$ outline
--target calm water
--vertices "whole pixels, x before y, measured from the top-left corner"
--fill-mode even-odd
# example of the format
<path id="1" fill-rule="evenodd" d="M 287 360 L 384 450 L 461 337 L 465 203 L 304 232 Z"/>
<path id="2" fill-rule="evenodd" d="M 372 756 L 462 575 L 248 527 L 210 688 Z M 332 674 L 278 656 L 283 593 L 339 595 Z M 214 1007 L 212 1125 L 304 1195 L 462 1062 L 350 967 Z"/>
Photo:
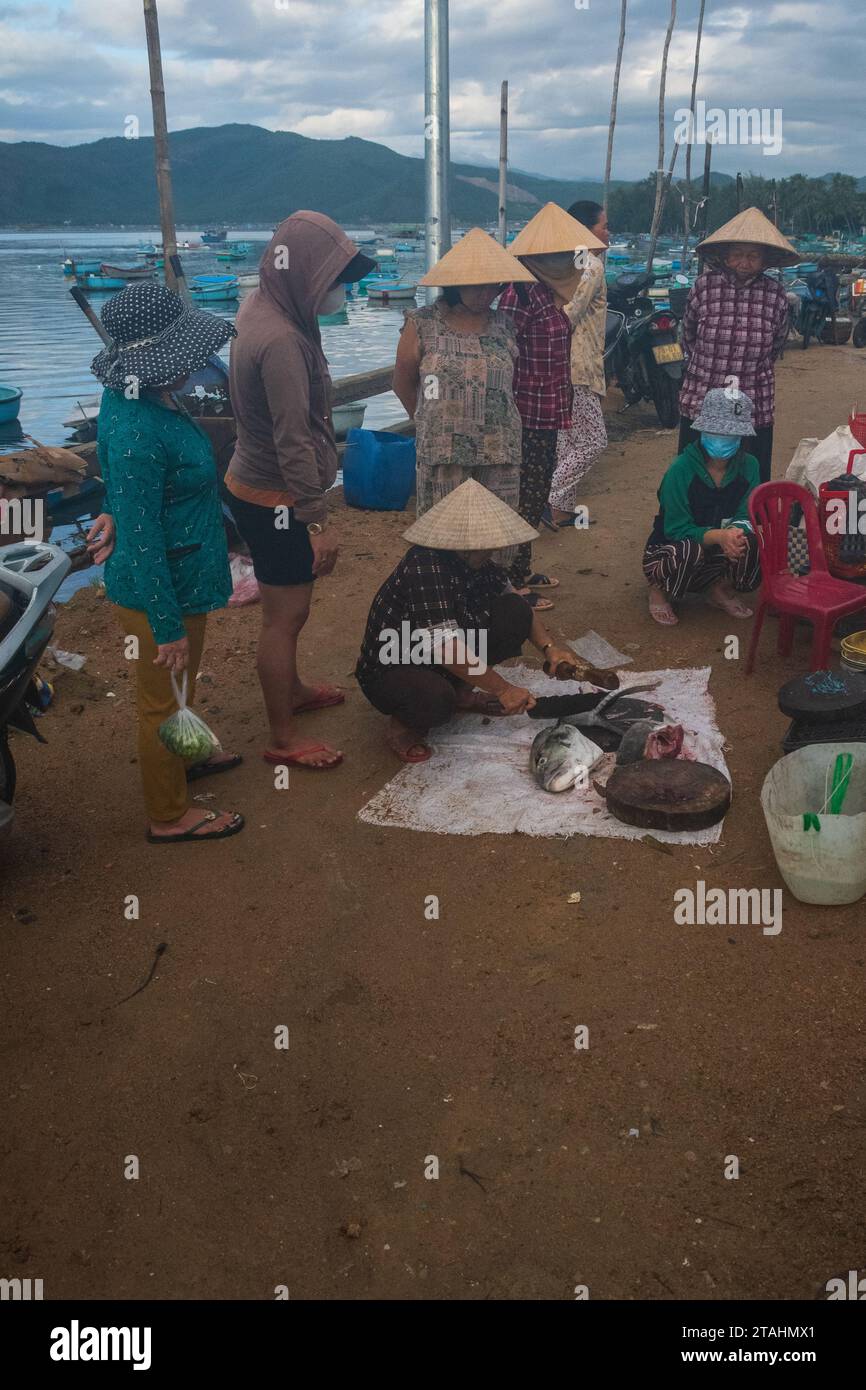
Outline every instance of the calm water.
<path id="1" fill-rule="evenodd" d="M 125 265 L 141 263 L 134 254 L 139 245 L 151 243 L 155 235 L 142 232 L 65 232 L 33 233 L 0 232 L 0 385 L 15 386 L 24 392 L 17 424 L 0 427 L 0 453 L 28 447 L 21 434 L 29 434 L 43 444 L 61 445 L 75 438 L 62 422 L 75 414 L 77 402 L 93 402 L 102 392 L 88 367 L 101 346 L 97 334 L 68 292 L 74 280 L 63 274 L 61 264 L 67 255 Z M 334 379 L 392 363 L 403 316 L 400 307 L 371 304 L 364 297 L 348 301 L 348 323 L 322 326 L 323 345 Z M 364 427 L 380 428 L 404 416 L 404 410 L 392 392 L 368 400 Z M 217 260 L 214 248 L 180 253 L 186 276 L 226 272 L 226 264 Z M 238 272 L 254 271 L 269 237 L 266 233 L 229 230 L 229 240 L 248 240 L 255 249 L 245 260 L 232 263 L 229 268 Z M 68 577 L 57 595 L 61 600 L 101 575 L 101 569 L 93 567 Z M 417 280 L 423 272 L 422 258 L 400 254 L 394 274 Z M 78 541 L 75 528 L 56 528 L 51 540 L 68 546 Z M 212 311 L 233 319 L 239 302 L 212 306 Z M 88 296 L 97 313 L 110 295 L 96 291 Z M 179 239 L 200 239 L 200 231 L 178 230 Z"/>
<path id="2" fill-rule="evenodd" d="M 66 255 L 100 259 L 121 264 L 134 264 L 136 247 L 152 238 L 144 232 L 65 232 L 28 233 L 0 232 L 0 384 L 23 389 L 18 428 L 0 426 L 0 452 L 21 447 L 20 430 L 47 444 L 63 444 L 72 438 L 61 422 L 74 413 L 77 401 L 94 400 L 101 391 L 88 366 L 101 345 L 97 335 L 68 292 L 73 280 L 62 273 L 61 263 Z M 395 306 L 372 305 L 363 298 L 348 302 L 348 324 L 323 326 L 322 339 L 334 378 L 393 362 L 403 311 Z M 405 412 L 391 392 L 368 401 L 365 426 L 376 428 L 399 419 Z M 225 273 L 226 267 L 210 249 L 180 253 L 187 277 L 203 273 Z M 230 264 L 230 270 L 253 271 L 269 238 L 265 233 L 230 230 L 229 239 L 252 241 L 256 249 L 246 260 Z M 398 259 L 399 274 L 416 279 L 424 272 L 420 258 L 401 255 Z M 238 303 L 212 307 L 213 311 L 233 319 Z M 98 312 L 109 295 L 95 291 L 88 297 Z M 182 230 L 178 238 L 198 239 L 201 233 Z"/>

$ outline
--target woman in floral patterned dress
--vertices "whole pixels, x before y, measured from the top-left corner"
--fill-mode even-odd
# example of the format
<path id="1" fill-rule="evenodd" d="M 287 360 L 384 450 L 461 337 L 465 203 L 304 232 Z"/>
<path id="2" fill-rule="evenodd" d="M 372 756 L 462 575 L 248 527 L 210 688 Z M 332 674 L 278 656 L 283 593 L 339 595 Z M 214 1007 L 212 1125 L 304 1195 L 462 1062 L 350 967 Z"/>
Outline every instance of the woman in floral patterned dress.
<path id="1" fill-rule="evenodd" d="M 469 477 L 479 482 L 514 509 L 519 497 L 522 428 L 511 389 L 517 349 L 511 316 L 491 307 L 506 282 L 534 277 L 480 229 L 472 229 L 420 282 L 443 287 L 443 295 L 431 306 L 408 312 L 398 347 L 393 387 L 410 417 L 416 420 L 416 504 L 418 517 Z"/>

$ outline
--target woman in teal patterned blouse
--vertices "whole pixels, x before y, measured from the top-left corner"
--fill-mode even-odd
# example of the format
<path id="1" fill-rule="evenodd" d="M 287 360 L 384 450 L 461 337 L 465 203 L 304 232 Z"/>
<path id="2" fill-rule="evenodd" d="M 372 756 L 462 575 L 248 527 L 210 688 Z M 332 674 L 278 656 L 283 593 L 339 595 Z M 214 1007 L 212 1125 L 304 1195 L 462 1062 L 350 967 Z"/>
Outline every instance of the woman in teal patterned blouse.
<path id="1" fill-rule="evenodd" d="M 231 325 L 216 316 L 193 310 L 166 287 L 150 283 L 133 285 L 108 301 L 101 317 L 113 344 L 95 358 L 91 368 L 105 386 L 98 421 L 98 455 L 117 538 L 105 570 L 106 593 L 116 609 L 125 639 L 135 638 L 139 736 L 139 765 L 149 820 L 148 839 L 153 843 L 225 838 L 243 828 L 243 816 L 227 812 L 203 812 L 189 805 L 188 781 L 237 766 L 241 758 L 217 751 L 208 762 L 190 766 L 166 748 L 158 736 L 159 727 L 177 708 L 171 677 L 186 676 L 190 705 L 204 640 L 207 613 L 225 606 L 232 589 L 214 458 L 209 440 L 171 394 L 234 334 Z"/>

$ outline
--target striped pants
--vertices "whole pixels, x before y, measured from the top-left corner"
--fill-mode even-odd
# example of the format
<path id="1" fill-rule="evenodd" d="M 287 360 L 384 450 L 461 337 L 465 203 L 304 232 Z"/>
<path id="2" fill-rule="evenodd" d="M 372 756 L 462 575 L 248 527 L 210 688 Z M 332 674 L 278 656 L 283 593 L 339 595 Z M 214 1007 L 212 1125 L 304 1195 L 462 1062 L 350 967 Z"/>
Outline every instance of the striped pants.
<path id="1" fill-rule="evenodd" d="M 688 592 L 702 592 L 722 580 L 727 580 L 737 592 L 750 592 L 760 584 L 760 567 L 757 540 L 752 532 L 746 532 L 747 548 L 736 562 L 729 560 L 719 546 L 706 548 L 694 540 L 681 540 L 658 545 L 647 545 L 643 559 L 643 570 L 648 583 L 663 590 L 670 599 L 678 599 Z"/>

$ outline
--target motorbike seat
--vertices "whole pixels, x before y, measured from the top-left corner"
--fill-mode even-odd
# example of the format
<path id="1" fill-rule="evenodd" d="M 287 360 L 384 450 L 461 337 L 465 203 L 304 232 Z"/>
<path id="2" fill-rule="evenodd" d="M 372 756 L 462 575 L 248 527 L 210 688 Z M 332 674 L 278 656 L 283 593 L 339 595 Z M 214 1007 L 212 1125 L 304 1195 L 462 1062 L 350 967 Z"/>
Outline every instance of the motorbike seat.
<path id="1" fill-rule="evenodd" d="M 625 298 L 630 300 L 639 296 L 655 283 L 655 273 L 643 271 L 644 272 L 624 272 L 618 275 L 614 283 L 614 289 Z"/>
<path id="2" fill-rule="evenodd" d="M 622 313 L 615 310 L 608 309 L 606 315 L 604 346 L 605 355 L 613 347 L 623 330 L 625 317 Z"/>

